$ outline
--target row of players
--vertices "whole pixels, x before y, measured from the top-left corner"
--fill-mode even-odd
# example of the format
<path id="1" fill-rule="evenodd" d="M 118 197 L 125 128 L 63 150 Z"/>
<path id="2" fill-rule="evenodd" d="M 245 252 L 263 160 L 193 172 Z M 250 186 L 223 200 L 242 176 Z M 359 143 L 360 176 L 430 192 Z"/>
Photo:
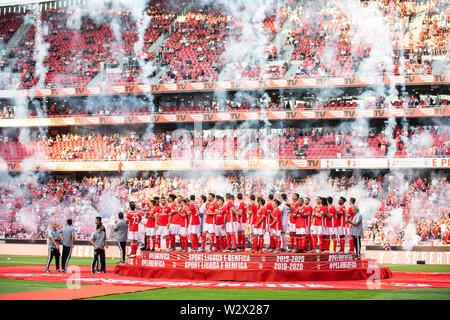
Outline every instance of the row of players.
<path id="1" fill-rule="evenodd" d="M 242 194 L 237 194 L 237 202 L 233 195 L 227 193 L 225 197 L 211 193 L 207 197 L 203 195 L 198 199 L 192 194 L 188 199 L 171 194 L 167 197 L 154 197 L 147 203 L 143 203 L 139 211 L 134 201 L 129 203 L 130 211 L 126 214 L 131 251 L 130 258 L 137 254 L 139 224 L 144 224 L 145 228 L 144 251 L 161 251 L 161 243 L 165 238 L 167 251 L 174 251 L 176 238 L 179 237 L 182 252 L 192 251 L 197 252 L 205 252 L 207 239 L 209 235 L 210 245 L 208 252 L 219 251 L 233 252 L 246 250 L 246 230 L 253 244 L 251 252 L 256 253 L 262 252 L 265 232 L 269 233 L 270 241 L 269 252 L 324 252 L 337 251 L 337 241 L 341 242 L 339 252 L 344 252 L 347 238 L 349 245 L 349 252 L 354 252 L 354 242 L 350 232 L 354 214 L 359 211 L 354 198 L 350 198 L 350 207 L 346 208 L 346 198 L 340 196 L 337 207 L 333 205 L 333 198 L 316 197 L 316 206 L 312 206 L 309 198 L 302 199 L 296 192 L 292 197 L 292 202 L 288 202 L 287 196 L 283 193 L 280 199 L 275 199 L 271 193 L 266 200 L 251 194 L 248 202 L 244 200 Z M 287 248 L 287 233 L 290 237 L 290 249 Z M 192 247 L 188 250 L 188 237 Z M 329 250 L 332 241 L 333 249 Z M 199 245 L 201 235 L 201 248 Z"/>

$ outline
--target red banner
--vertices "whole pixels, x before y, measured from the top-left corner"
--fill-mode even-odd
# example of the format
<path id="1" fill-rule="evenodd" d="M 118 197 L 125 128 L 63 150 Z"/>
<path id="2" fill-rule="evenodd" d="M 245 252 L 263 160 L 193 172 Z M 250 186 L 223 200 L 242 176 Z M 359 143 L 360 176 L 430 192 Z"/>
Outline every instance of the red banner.
<path id="1" fill-rule="evenodd" d="M 119 85 L 103 87 L 99 86 L 91 87 L 81 87 L 59 88 L 34 89 L 16 91 L 16 95 L 26 95 L 30 97 L 57 96 L 78 96 L 110 94 L 169 93 L 196 92 L 208 92 L 220 90 L 236 91 L 245 90 L 258 90 L 263 89 L 267 90 L 324 87 L 346 87 L 355 86 L 398 85 L 432 85 L 450 83 L 450 75 L 440 74 L 438 75 L 420 75 L 390 76 L 378 77 L 374 76 L 364 77 L 299 78 L 295 79 L 267 80 L 252 80 L 230 81 L 204 82 L 169 83 L 159 84 L 139 84 Z"/>

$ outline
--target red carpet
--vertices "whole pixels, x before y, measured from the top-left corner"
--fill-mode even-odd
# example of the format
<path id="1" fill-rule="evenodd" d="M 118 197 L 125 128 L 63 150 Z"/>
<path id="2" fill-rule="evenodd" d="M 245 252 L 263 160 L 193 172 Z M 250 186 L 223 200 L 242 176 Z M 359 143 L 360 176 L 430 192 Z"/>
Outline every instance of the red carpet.
<path id="1" fill-rule="evenodd" d="M 72 289 L 64 288 L 23 292 L 0 295 L 0 300 L 70 300 L 87 298 L 126 293 L 151 290 L 158 287 L 140 286 L 121 286 L 104 284 L 104 285 L 81 286 L 77 288 Z"/>
<path id="2" fill-rule="evenodd" d="M 158 288 L 176 287 L 185 288 L 211 288 L 256 289 L 298 289 L 302 290 L 321 289 L 328 289 L 335 290 L 350 289 L 354 290 L 361 289 L 395 289 L 418 288 L 450 288 L 450 273 L 412 272 L 392 272 L 392 278 L 377 281 L 363 280 L 331 281 L 293 281 L 275 282 L 271 281 L 263 282 L 208 281 L 190 280 L 183 281 L 170 279 L 144 279 L 139 277 L 127 276 L 119 276 L 113 272 L 114 266 L 108 267 L 108 274 L 90 274 L 90 266 L 80 266 L 80 273 L 64 274 L 56 274 L 53 268 L 51 274 L 43 273 L 43 267 L 39 266 L 15 266 L 13 267 L 0 267 L 0 277 L 38 281 L 79 283 L 102 284 L 106 284 L 118 286 L 133 286 L 146 287 L 147 289 Z"/>

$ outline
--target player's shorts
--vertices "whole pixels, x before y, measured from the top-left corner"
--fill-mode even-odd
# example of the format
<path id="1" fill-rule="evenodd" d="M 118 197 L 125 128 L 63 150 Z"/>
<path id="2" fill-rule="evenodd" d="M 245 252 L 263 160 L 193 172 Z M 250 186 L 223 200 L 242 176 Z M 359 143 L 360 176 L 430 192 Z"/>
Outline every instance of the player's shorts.
<path id="1" fill-rule="evenodd" d="M 138 238 L 138 232 L 136 231 L 128 231 L 128 240 L 136 240 L 137 242 Z"/>
<path id="2" fill-rule="evenodd" d="M 288 222 L 284 222 L 286 223 L 282 223 L 281 233 L 286 233 L 288 228 Z"/>
<path id="3" fill-rule="evenodd" d="M 288 224 L 288 228 L 290 233 L 295 233 L 296 231 L 296 224 L 294 223 L 289 222 Z"/>
<path id="4" fill-rule="evenodd" d="M 330 235 L 330 229 L 331 229 L 330 227 L 322 226 L 322 235 L 328 235 L 326 236 Z"/>
<path id="5" fill-rule="evenodd" d="M 311 228 L 311 234 L 320 235 L 322 234 L 323 230 L 322 231 L 322 226 L 318 226 L 312 225 Z"/>
<path id="6" fill-rule="evenodd" d="M 159 236 L 167 236 L 169 233 L 167 226 L 158 226 L 157 231 L 156 229 L 156 234 Z"/>
<path id="7" fill-rule="evenodd" d="M 343 230 L 343 234 L 346 235 L 351 235 L 351 228 L 349 227 L 344 227 Z"/>
<path id="8" fill-rule="evenodd" d="M 204 225 L 203 232 L 210 233 L 212 234 L 215 233 L 214 226 L 214 224 L 205 223 Z"/>
<path id="9" fill-rule="evenodd" d="M 306 228 L 306 234 L 309 235 L 311 234 L 311 228 L 312 227 L 308 226 Z"/>
<path id="10" fill-rule="evenodd" d="M 227 222 L 225 228 L 226 226 L 226 232 L 229 233 L 233 233 L 238 231 L 239 227 L 239 226 L 238 222 Z"/>
<path id="11" fill-rule="evenodd" d="M 156 230 L 153 226 L 153 228 L 147 227 L 145 229 L 145 235 L 148 236 L 155 236 L 156 234 Z"/>
<path id="12" fill-rule="evenodd" d="M 182 236 L 186 236 L 187 234 L 187 227 L 181 226 L 179 226 L 179 230 L 177 231 L 179 231 L 178 235 Z"/>
<path id="13" fill-rule="evenodd" d="M 215 233 L 214 231 L 214 233 L 216 237 L 219 236 L 226 236 L 225 228 L 223 228 L 223 225 L 215 225 L 214 228 Z"/>
<path id="14" fill-rule="evenodd" d="M 270 233 L 271 235 L 278 236 L 278 237 L 281 236 L 281 230 L 279 229 L 275 229 L 271 228 Z"/>
<path id="15" fill-rule="evenodd" d="M 256 236 L 257 235 L 263 236 L 265 232 L 265 229 L 261 228 L 257 228 L 253 227 L 253 232 Z"/>
<path id="16" fill-rule="evenodd" d="M 344 235 L 343 230 L 344 229 L 340 226 L 336 227 L 335 227 L 333 231 L 334 232 L 333 234 L 337 236 L 341 236 Z"/>
<path id="17" fill-rule="evenodd" d="M 250 234 L 254 234 L 254 226 L 251 224 L 249 224 L 249 232 Z"/>
<path id="18" fill-rule="evenodd" d="M 179 235 L 180 234 L 180 230 L 181 226 L 177 224 L 170 224 L 169 229 L 169 234 L 175 235 Z"/>
<path id="19" fill-rule="evenodd" d="M 299 235 L 306 235 L 306 228 L 296 228 L 296 234 Z"/>
<path id="20" fill-rule="evenodd" d="M 188 233 L 191 234 L 198 234 L 196 235 L 200 234 L 201 230 L 200 229 L 200 224 L 196 225 L 190 225 L 188 228 Z"/>

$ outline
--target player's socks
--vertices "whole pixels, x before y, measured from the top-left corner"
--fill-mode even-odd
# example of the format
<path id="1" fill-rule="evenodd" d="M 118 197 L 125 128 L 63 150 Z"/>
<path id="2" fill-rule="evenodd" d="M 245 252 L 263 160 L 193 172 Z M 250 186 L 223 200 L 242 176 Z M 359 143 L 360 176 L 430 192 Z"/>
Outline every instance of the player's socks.
<path id="1" fill-rule="evenodd" d="M 290 236 L 291 250 L 295 248 L 295 237 L 294 236 Z"/>
<path id="2" fill-rule="evenodd" d="M 296 250 L 300 250 L 300 237 L 297 236 L 296 239 Z"/>
<path id="3" fill-rule="evenodd" d="M 210 237 L 211 242 L 210 247 L 211 251 L 213 249 L 214 245 L 215 235 L 213 234 L 211 234 Z"/>
<path id="4" fill-rule="evenodd" d="M 346 238 L 342 237 L 340 239 L 340 252 L 344 252 L 345 248 L 345 239 Z"/>
<path id="5" fill-rule="evenodd" d="M 233 233 L 231 236 L 232 243 L 233 245 L 232 249 L 236 249 L 237 248 L 236 235 Z"/>
<path id="6" fill-rule="evenodd" d="M 221 248 L 222 250 L 226 249 L 227 242 L 227 238 L 226 236 L 222 236 L 221 239 Z"/>
<path id="7" fill-rule="evenodd" d="M 317 246 L 318 235 L 314 234 L 312 236 L 312 250 L 316 250 Z"/>
<path id="8" fill-rule="evenodd" d="M 151 249 L 151 240 L 149 236 L 147 239 L 147 249 Z"/>
<path id="9" fill-rule="evenodd" d="M 301 238 L 300 236 L 300 250 L 303 250 L 301 251 L 305 250 L 306 246 L 306 237 L 302 236 Z"/>
<path id="10" fill-rule="evenodd" d="M 264 242 L 264 238 L 261 236 L 259 240 L 259 251 L 262 251 L 263 250 Z"/>
<path id="11" fill-rule="evenodd" d="M 170 246 L 170 241 L 168 240 L 170 240 L 168 236 L 165 237 L 166 245 L 166 251 Z"/>
<path id="12" fill-rule="evenodd" d="M 258 238 L 259 237 L 255 236 L 253 238 L 253 251 L 257 251 L 258 247 Z"/>
<path id="13" fill-rule="evenodd" d="M 160 250 L 161 248 L 161 236 L 157 236 L 156 239 L 157 245 Z"/>
<path id="14" fill-rule="evenodd" d="M 336 252 L 337 252 L 337 238 L 333 239 L 333 251 Z"/>
<path id="15" fill-rule="evenodd" d="M 206 246 L 206 234 L 202 234 L 202 249 L 205 250 Z"/>
<path id="16" fill-rule="evenodd" d="M 191 245 L 191 249 L 196 249 L 195 247 L 196 245 L 195 234 L 190 234 Z"/>
<path id="17" fill-rule="evenodd" d="M 354 240 L 352 236 L 349 236 L 349 251 L 354 251 Z"/>
<path id="18" fill-rule="evenodd" d="M 231 249 L 231 234 L 227 234 L 226 238 L 227 240 L 226 245 L 227 243 L 227 248 L 230 249 Z"/>
<path id="19" fill-rule="evenodd" d="M 318 235 L 319 245 L 320 250 L 323 251 L 324 249 L 323 250 L 324 246 L 324 239 L 322 235 Z"/>
<path id="20" fill-rule="evenodd" d="M 276 241 L 277 246 L 277 250 L 281 250 L 281 237 L 279 237 Z"/>
<path id="21" fill-rule="evenodd" d="M 137 243 L 133 243 L 130 245 L 131 249 L 131 253 L 134 255 L 136 255 L 137 251 L 138 245 Z"/>

